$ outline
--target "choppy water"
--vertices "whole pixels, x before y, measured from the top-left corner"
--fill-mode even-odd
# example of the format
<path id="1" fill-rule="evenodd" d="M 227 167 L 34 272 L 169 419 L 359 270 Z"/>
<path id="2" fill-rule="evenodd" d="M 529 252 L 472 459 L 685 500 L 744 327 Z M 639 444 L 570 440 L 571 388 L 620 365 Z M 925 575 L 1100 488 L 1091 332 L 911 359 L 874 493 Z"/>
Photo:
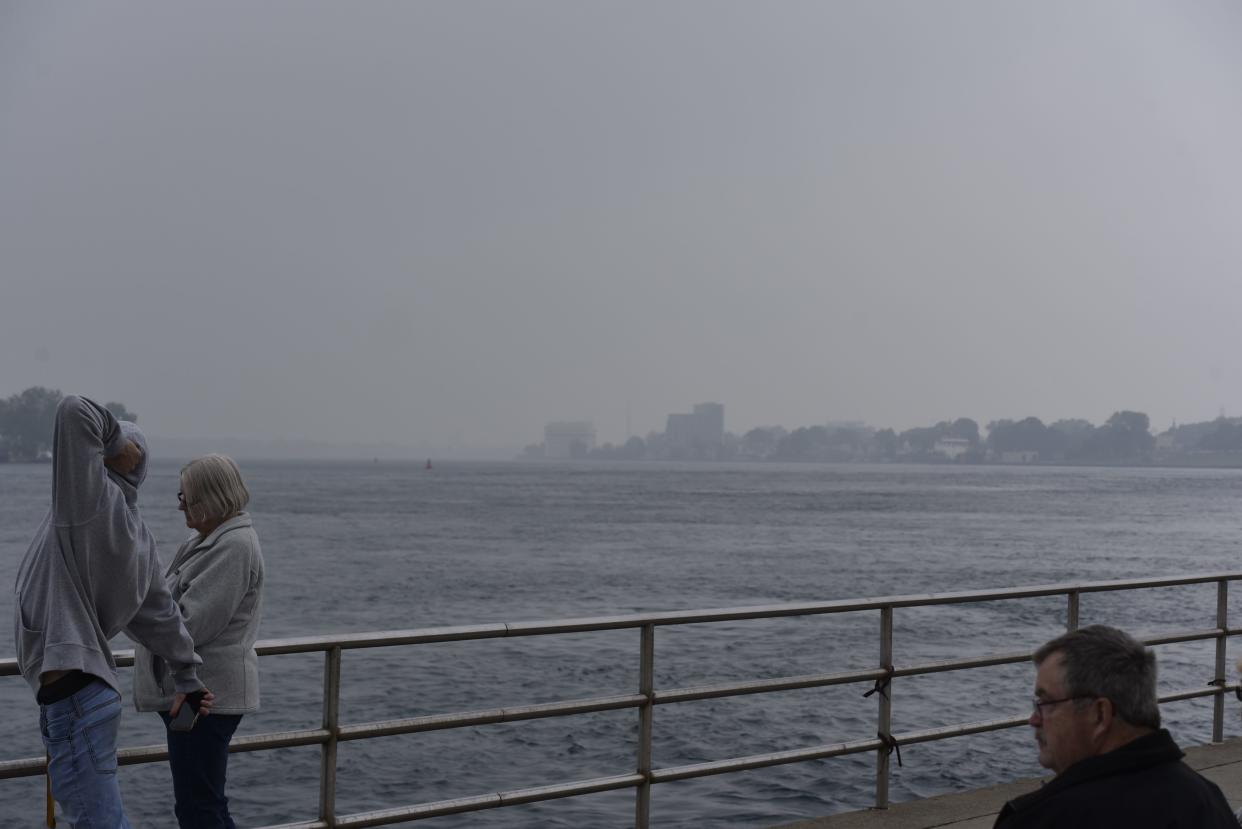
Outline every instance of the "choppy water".
<path id="1" fill-rule="evenodd" d="M 1240 569 L 1242 472 L 1217 470 L 771 465 L 440 464 L 431 472 L 411 463 L 253 463 L 243 464 L 268 570 L 263 637 L 715 607 Z M 633 771 L 637 714 L 622 711 L 341 744 L 338 811 L 344 813 Z M 639 680 L 636 631 L 345 653 L 342 716 L 345 723 L 635 691 Z M 854 686 L 662 706 L 655 711 L 654 763 L 659 767 L 875 736 L 876 702 Z M 656 688 L 869 667 L 878 659 L 877 616 L 873 615 L 687 626 L 657 634 Z M 868 754 L 655 786 L 652 823 L 660 827 L 761 827 L 870 804 L 874 758 Z M 897 611 L 896 662 L 1032 648 L 1063 629 L 1061 601 L 1033 601 Z M 1016 730 L 903 748 L 891 789 L 898 801 L 1038 773 L 1029 734 Z M 1033 674 L 1027 665 L 897 680 L 893 687 L 895 731 L 1025 713 Z M 317 809 L 318 748 L 235 755 L 230 762 L 230 791 L 239 827 L 312 819 Z M 1212 626 L 1215 588 L 1195 587 L 1083 598 L 1082 624 L 1105 620 L 1137 631 Z M 264 658 L 262 668 L 264 711 L 244 719 L 240 734 L 319 726 L 322 656 Z M 427 821 L 429 827 L 626 827 L 632 824 L 633 793 L 623 791 Z M 0 465 L 0 584 L 9 585 L 49 496 L 49 467 Z M 40 754 L 36 705 L 19 679 L 0 679 L 0 760 Z M 136 827 L 172 826 L 167 768 L 153 765 L 120 770 L 128 809 Z M 185 534 L 175 502 L 177 464 L 156 464 L 143 495 L 144 512 L 167 558 Z M 1200 687 L 1213 673 L 1209 645 L 1160 647 L 1164 689 Z M 42 779 L 0 782 L 0 826 L 34 827 L 41 813 Z M 1166 705 L 1165 716 L 1182 743 L 1206 742 L 1210 733 L 1210 702 Z M 161 742 L 160 721 L 130 710 L 123 719 L 123 745 Z M 11 619 L 13 593 L 0 591 L 0 619 Z M 1241 731 L 1232 703 L 1226 733 Z"/>

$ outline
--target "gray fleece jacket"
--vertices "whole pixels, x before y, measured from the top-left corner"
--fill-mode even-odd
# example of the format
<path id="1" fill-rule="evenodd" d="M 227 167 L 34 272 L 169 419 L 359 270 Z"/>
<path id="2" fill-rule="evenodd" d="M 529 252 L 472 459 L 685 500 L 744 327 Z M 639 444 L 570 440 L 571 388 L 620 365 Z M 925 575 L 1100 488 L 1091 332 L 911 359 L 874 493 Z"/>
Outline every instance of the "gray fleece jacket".
<path id="1" fill-rule="evenodd" d="M 53 443 L 52 504 L 18 569 L 14 622 L 18 665 L 30 686 L 37 692 L 42 672 L 79 670 L 102 679 L 120 693 L 115 662 L 108 642 L 121 631 L 167 660 L 174 670 L 177 690 L 188 693 L 203 687 L 195 670 L 200 661 L 179 610 L 161 576 L 155 545 L 137 506 L 138 489 L 147 474 L 147 446 L 141 433 L 133 423 L 120 422 L 103 407 L 85 398 L 70 395 L 61 402 L 56 414 Z M 128 439 L 140 446 L 144 460 L 125 477 L 108 469 L 103 460 L 119 453 Z"/>
<path id="2" fill-rule="evenodd" d="M 243 512 L 225 521 L 205 537 L 196 532 L 182 544 L 164 575 L 203 662 L 198 675 L 215 696 L 211 713 L 237 715 L 251 713 L 259 709 L 258 658 L 255 649 L 261 618 L 264 565 L 260 546 L 249 514 Z M 135 650 L 134 699 L 138 711 L 166 711 L 172 703 L 173 683 L 165 663 L 141 646 Z"/>

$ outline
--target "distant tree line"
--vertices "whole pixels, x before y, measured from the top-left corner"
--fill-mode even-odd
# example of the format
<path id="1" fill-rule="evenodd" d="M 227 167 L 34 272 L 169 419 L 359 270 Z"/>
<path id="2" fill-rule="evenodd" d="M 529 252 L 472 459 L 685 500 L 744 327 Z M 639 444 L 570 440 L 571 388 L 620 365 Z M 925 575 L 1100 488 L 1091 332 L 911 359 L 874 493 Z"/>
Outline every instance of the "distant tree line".
<path id="1" fill-rule="evenodd" d="M 1035 459 L 1042 461 L 1083 461 L 1113 463 L 1146 463 L 1152 461 L 1156 441 L 1149 431 L 1149 417 L 1142 412 L 1121 411 L 1114 414 L 1099 428 L 1082 419 L 1061 420 L 1046 426 L 1038 418 L 1029 417 L 1019 421 L 1003 420 L 990 423 L 988 429 L 988 447 L 1003 459 L 1006 453 L 1035 453 Z"/>
<path id="2" fill-rule="evenodd" d="M 50 459 L 56 410 L 64 395 L 58 390 L 35 386 L 0 401 L 0 462 L 18 462 Z M 106 406 L 117 418 L 137 422 L 137 416 L 122 403 L 108 402 Z"/>
<path id="3" fill-rule="evenodd" d="M 1214 421 L 1176 426 L 1157 437 L 1151 433 L 1148 414 L 1122 409 L 1097 426 L 1084 419 L 1063 419 L 1046 424 L 1037 417 L 994 420 L 983 429 L 972 419 L 964 417 L 900 431 L 857 423 L 806 426 L 789 430 L 781 426 L 757 427 L 739 436 L 728 432 L 718 446 L 695 450 L 670 447 L 664 433 L 653 432 L 618 445 L 607 443 L 591 449 L 581 446 L 575 457 L 615 460 L 747 460 L 772 461 L 978 463 L 1078 463 L 1138 465 L 1158 462 L 1204 464 L 1229 463 L 1242 466 L 1242 418 L 1220 418 Z M 528 457 L 542 457 L 543 444 L 534 444 L 525 450 Z"/>

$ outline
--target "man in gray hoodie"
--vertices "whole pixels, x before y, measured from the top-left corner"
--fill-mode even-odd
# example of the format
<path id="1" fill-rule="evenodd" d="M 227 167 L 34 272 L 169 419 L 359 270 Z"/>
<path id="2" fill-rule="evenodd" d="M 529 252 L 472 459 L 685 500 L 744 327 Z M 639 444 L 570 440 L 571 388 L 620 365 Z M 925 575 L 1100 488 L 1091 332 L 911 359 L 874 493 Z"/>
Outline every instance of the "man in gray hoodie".
<path id="1" fill-rule="evenodd" d="M 147 474 L 146 440 L 134 424 L 116 419 L 107 409 L 85 398 L 70 395 L 62 401 L 56 413 L 53 448 L 52 504 L 17 571 L 15 633 L 18 664 L 40 705 L 40 729 L 50 757 L 49 778 L 64 818 L 74 828 L 128 829 L 116 776 L 116 738 L 121 708 L 117 668 L 108 642 L 121 631 L 165 659 L 173 671 L 177 693 L 171 713 L 175 714 L 187 697 L 208 710 L 212 699 L 197 677 L 196 665 L 202 663 L 162 577 L 154 541 L 137 507 L 138 488 Z"/>

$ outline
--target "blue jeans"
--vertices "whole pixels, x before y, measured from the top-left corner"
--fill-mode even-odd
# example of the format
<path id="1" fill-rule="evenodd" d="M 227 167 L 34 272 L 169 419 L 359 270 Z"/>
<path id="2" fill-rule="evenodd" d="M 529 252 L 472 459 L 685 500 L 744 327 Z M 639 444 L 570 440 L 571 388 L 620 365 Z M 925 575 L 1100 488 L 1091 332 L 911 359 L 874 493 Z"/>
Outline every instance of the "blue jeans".
<path id="1" fill-rule="evenodd" d="M 49 774 L 53 795 L 60 806 L 64 820 L 75 829 L 132 829 L 125 817 L 117 777 L 116 743 L 121 711 L 120 696 L 102 680 L 96 680 L 68 698 L 40 707 L 40 731 L 49 756 Z"/>
<path id="2" fill-rule="evenodd" d="M 241 719 L 240 715 L 211 714 L 200 717 L 190 731 L 166 731 L 175 800 L 175 812 L 180 829 L 236 829 L 229 812 L 225 789 L 229 742 Z M 167 726 L 169 718 L 166 712 L 159 714 Z"/>

